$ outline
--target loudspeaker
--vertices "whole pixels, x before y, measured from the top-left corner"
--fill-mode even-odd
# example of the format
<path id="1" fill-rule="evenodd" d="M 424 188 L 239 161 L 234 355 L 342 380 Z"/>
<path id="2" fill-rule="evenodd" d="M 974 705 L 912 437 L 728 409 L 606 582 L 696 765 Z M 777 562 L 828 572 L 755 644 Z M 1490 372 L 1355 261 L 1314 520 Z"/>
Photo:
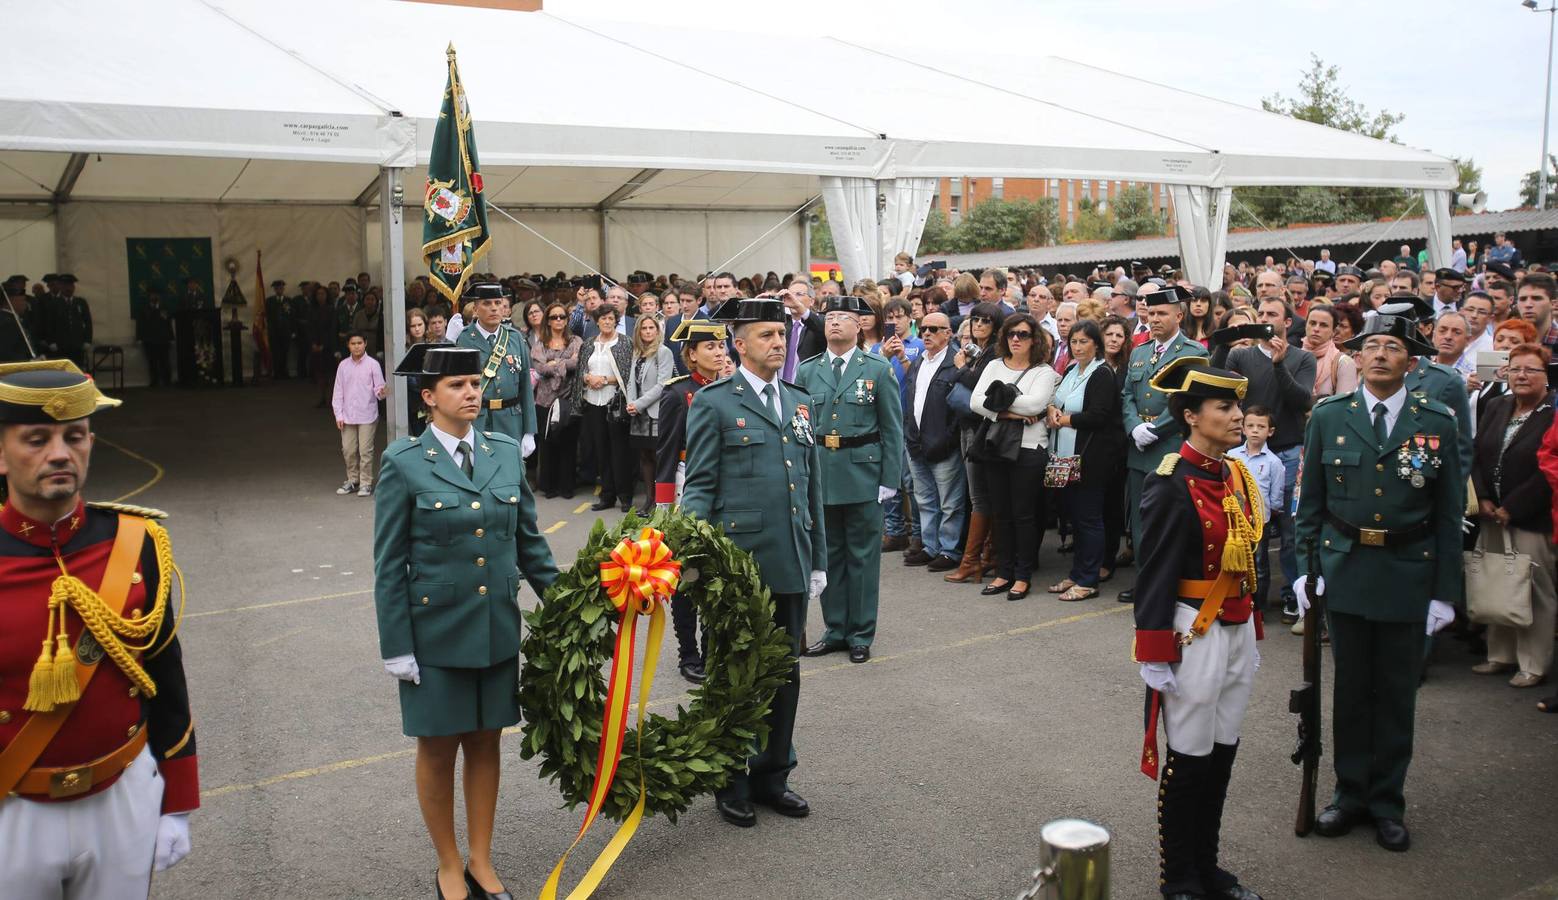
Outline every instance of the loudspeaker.
<path id="1" fill-rule="evenodd" d="M 1456 195 L 1456 206 L 1468 209 L 1475 214 L 1479 214 L 1485 211 L 1488 199 L 1485 191 L 1478 191 L 1474 193 L 1460 193 Z"/>

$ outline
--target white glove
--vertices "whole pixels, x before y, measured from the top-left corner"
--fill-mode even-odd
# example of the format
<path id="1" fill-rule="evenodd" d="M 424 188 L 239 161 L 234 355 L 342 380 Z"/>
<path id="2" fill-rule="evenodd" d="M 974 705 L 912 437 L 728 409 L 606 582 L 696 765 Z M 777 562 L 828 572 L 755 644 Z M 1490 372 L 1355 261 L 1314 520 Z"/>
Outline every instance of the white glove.
<path id="1" fill-rule="evenodd" d="M 1431 599 L 1427 613 L 1426 628 L 1426 634 L 1431 635 L 1436 634 L 1455 620 L 1456 616 L 1453 606 L 1438 599 Z"/>
<path id="2" fill-rule="evenodd" d="M 1252 648 L 1254 654 L 1253 667 L 1254 671 L 1258 672 L 1261 665 L 1261 657 L 1258 646 Z"/>
<path id="3" fill-rule="evenodd" d="M 524 434 L 521 438 L 521 445 L 522 457 L 527 458 L 533 453 L 536 447 L 535 438 L 533 434 Z"/>
<path id="4" fill-rule="evenodd" d="M 1300 617 L 1305 615 L 1311 604 L 1308 592 L 1308 575 L 1299 577 L 1293 584 L 1293 588 Z M 1323 576 L 1317 576 L 1316 589 L 1321 594 L 1325 594 L 1325 581 Z"/>
<path id="5" fill-rule="evenodd" d="M 190 828 L 187 813 L 161 815 L 159 821 L 155 840 L 154 861 L 154 871 L 161 872 L 173 866 L 190 854 L 191 848 Z"/>
<path id="6" fill-rule="evenodd" d="M 690 567 L 682 570 L 679 581 L 679 585 L 689 585 L 695 583 L 699 578 L 701 574 L 699 570 L 695 567 Z"/>
<path id="7" fill-rule="evenodd" d="M 1151 425 L 1146 422 L 1137 426 L 1131 433 L 1132 440 L 1136 443 L 1138 450 L 1145 450 L 1147 446 L 1158 440 L 1158 437 L 1152 429 Z"/>
<path id="8" fill-rule="evenodd" d="M 827 579 L 826 572 L 822 570 L 813 570 L 810 575 L 809 591 L 810 599 L 814 601 L 819 600 L 827 585 Z"/>
<path id="9" fill-rule="evenodd" d="M 1141 677 L 1148 687 L 1165 694 L 1177 694 L 1177 682 L 1170 663 L 1163 662 L 1142 663 L 1140 669 Z"/>
<path id="10" fill-rule="evenodd" d="M 878 493 L 878 503 L 882 503 L 897 496 L 898 490 L 894 488 L 879 486 Z"/>
<path id="11" fill-rule="evenodd" d="M 383 660 L 386 672 L 399 680 L 420 684 L 420 674 L 417 662 L 413 653 Z"/>

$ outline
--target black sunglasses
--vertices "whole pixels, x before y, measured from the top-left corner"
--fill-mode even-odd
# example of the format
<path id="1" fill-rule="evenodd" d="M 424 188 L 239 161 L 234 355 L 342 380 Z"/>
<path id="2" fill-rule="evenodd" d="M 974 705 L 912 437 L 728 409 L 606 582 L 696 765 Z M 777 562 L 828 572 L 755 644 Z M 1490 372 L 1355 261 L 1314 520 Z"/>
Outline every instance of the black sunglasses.
<path id="1" fill-rule="evenodd" d="M 566 321 L 567 317 L 566 315 L 552 315 L 548 316 L 548 320 L 553 321 Z"/>
<path id="2" fill-rule="evenodd" d="M 1015 331 L 1015 330 L 1008 333 L 1008 340 L 1013 339 L 1028 340 L 1033 337 L 1033 332 L 1025 330 L 1021 331 Z"/>
<path id="3" fill-rule="evenodd" d="M 923 334 L 935 334 L 949 329 L 945 326 L 927 325 L 922 325 L 919 330 Z"/>
<path id="4" fill-rule="evenodd" d="M 974 315 L 970 317 L 971 322 L 977 324 L 991 324 L 993 321 L 992 317 L 980 315 Z"/>

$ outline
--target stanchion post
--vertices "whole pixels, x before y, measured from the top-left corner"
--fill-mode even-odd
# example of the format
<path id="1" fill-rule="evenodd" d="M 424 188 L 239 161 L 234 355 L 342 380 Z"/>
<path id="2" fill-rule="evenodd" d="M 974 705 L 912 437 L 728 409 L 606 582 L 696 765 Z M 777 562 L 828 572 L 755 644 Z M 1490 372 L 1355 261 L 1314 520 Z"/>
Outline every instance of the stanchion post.
<path id="1" fill-rule="evenodd" d="M 1039 867 L 1033 873 L 1031 885 L 1019 896 L 1018 900 L 1106 900 L 1110 897 L 1109 856 L 1110 836 L 1106 829 L 1085 820 L 1067 818 L 1051 821 L 1040 829 Z"/>

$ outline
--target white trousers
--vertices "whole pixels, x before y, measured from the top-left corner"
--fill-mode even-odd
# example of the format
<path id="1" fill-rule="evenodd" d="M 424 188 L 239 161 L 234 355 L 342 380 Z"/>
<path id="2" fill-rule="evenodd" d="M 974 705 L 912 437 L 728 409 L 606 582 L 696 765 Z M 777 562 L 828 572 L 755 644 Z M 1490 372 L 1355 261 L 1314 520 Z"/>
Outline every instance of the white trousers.
<path id="1" fill-rule="evenodd" d="M 1163 696 L 1163 718 L 1169 748 L 1179 753 L 1195 756 L 1210 755 L 1214 743 L 1237 744 L 1254 681 L 1255 644 L 1254 623 L 1250 622 L 1228 627 L 1214 621 L 1205 634 L 1183 648 L 1182 661 L 1173 665 L 1179 691 Z M 1181 603 L 1175 611 L 1175 632 L 1187 634 L 1198 612 Z"/>
<path id="2" fill-rule="evenodd" d="M 114 784 L 97 794 L 70 802 L 41 803 L 21 798 L 0 799 L 0 893 L 9 900 L 141 900 L 149 895 L 156 835 L 160 816 L 164 784 L 149 749 L 144 749 Z"/>

